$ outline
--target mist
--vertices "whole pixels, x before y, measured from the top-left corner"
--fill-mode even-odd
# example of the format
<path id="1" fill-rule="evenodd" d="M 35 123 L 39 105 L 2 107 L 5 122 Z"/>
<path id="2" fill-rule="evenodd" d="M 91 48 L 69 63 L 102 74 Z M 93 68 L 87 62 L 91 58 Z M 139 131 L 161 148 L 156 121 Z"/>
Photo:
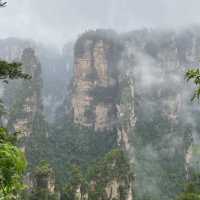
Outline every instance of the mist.
<path id="1" fill-rule="evenodd" d="M 31 123 L 37 125 L 40 134 L 38 138 L 33 134 L 35 130 L 31 129 L 29 142 L 37 146 L 26 145 L 32 158 L 28 161 L 35 167 L 45 157 L 54 168 L 60 182 L 68 164 L 80 163 L 80 166 L 85 168 L 85 162 L 89 164 L 97 160 L 96 156 L 111 150 L 114 146 L 106 143 L 111 136 L 113 142 L 116 138 L 108 134 L 108 139 L 99 140 L 96 134 L 94 142 L 87 129 L 83 131 L 76 129 L 76 121 L 74 117 L 74 109 L 83 108 L 84 112 L 81 118 L 94 126 L 94 120 L 104 125 L 101 120 L 107 117 L 106 111 L 111 108 L 103 101 L 89 96 L 90 91 L 84 94 L 85 88 L 88 84 L 92 86 L 98 83 L 96 72 L 90 74 L 88 69 L 93 69 L 96 62 L 96 69 L 102 68 L 101 78 L 106 80 L 110 78 L 114 84 L 119 82 L 119 86 L 112 87 L 119 90 L 119 102 L 115 103 L 109 119 L 117 121 L 119 127 L 126 127 L 125 142 L 129 145 L 128 154 L 136 179 L 135 186 L 138 200 L 151 196 L 155 199 L 171 200 L 183 190 L 182 186 L 188 173 L 187 168 L 190 163 L 191 167 L 196 167 L 195 163 L 200 157 L 200 133 L 199 116 L 200 112 L 199 104 L 190 101 L 196 86 L 186 82 L 184 75 L 188 68 L 192 66 L 199 66 L 200 44 L 200 17 L 199 12 L 200 2 L 196 0 L 139 0 L 41 0 L 8 0 L 6 7 L 0 9 L 0 58 L 9 61 L 20 61 L 25 48 L 33 48 L 37 59 L 37 63 L 27 63 L 34 68 L 39 62 L 37 76 L 33 83 L 41 82 L 41 87 L 34 88 L 39 100 L 34 106 L 39 108 L 34 114 L 41 114 L 42 123 L 32 119 Z M 20 86 L 12 82 L 1 92 L 8 110 L 13 110 Z M 112 53 L 112 63 L 116 64 L 114 71 L 119 77 L 113 77 L 105 72 L 110 66 L 106 64 L 110 55 L 101 45 L 110 46 L 113 42 L 121 47 L 118 60 Z M 16 121 L 21 117 L 20 113 L 27 101 L 36 95 L 22 97 L 21 104 L 17 105 L 19 109 L 19 114 L 12 116 Z M 188 152 L 197 149 L 199 154 L 187 160 Z M 111 29 L 117 32 L 116 37 L 113 41 L 113 32 L 108 30 L 88 31 L 97 29 Z M 106 92 L 110 85 L 105 85 L 105 99 L 110 101 L 110 96 Z M 117 107 L 121 107 L 124 112 L 115 113 Z M 103 109 L 97 110 L 94 106 L 99 105 L 99 100 Z M 83 55 L 76 55 L 76 47 L 80 51 Z M 122 122 L 116 117 L 118 113 L 123 118 Z M 38 157 L 39 151 L 48 153 Z M 93 146 L 100 151 L 93 153 Z M 89 48 L 84 47 L 91 43 L 95 43 Z M 111 35 L 104 41 L 106 33 Z M 81 75 L 89 75 L 86 80 Z M 40 145 L 44 140 L 47 145 Z M 174 177 L 180 185 L 175 184 Z M 76 85 L 80 86 L 75 93 Z M 127 77 L 131 80 L 127 85 Z M 104 149 L 105 143 L 109 149 Z M 92 90 L 99 90 L 96 86 Z M 92 133 L 97 133 L 92 128 Z M 94 105 L 91 100 L 95 99 Z M 132 120 L 135 124 L 131 125 Z"/>
<path id="2" fill-rule="evenodd" d="M 103 28 L 108 29 L 114 29 L 120 32 L 124 32 L 145 27 L 152 28 L 167 28 L 171 27 L 175 28 L 197 23 L 200 22 L 199 10 L 200 4 L 199 0 L 175 0 L 155 0 L 151 1 L 139 0 L 87 0 L 62 0 L 54 1 L 45 0 L 41 1 L 37 0 L 8 0 L 8 4 L 6 8 L 2 9 L 0 13 L 1 38 L 16 37 L 32 39 L 46 44 L 53 45 L 60 48 L 63 44 L 71 40 L 75 40 L 77 36 L 86 30 L 91 29 Z"/>

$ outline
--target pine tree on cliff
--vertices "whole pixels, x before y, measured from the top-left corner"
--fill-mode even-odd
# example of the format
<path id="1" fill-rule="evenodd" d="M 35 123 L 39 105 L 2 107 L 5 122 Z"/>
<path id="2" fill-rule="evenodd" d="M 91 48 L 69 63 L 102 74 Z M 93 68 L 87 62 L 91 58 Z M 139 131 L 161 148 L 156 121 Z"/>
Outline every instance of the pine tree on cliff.
<path id="1" fill-rule="evenodd" d="M 12 80 L 15 79 L 20 79 L 18 78 L 25 79 L 30 79 L 31 77 L 31 76 L 27 74 L 22 72 L 21 64 L 20 63 L 12 62 L 14 63 L 9 63 L 5 61 L 1 61 L 0 59 L 0 80 L 2 80 L 7 83 L 9 78 L 10 79 Z"/>
<path id="2" fill-rule="evenodd" d="M 195 85 L 196 85 L 196 90 L 195 88 L 194 94 L 192 98 L 192 100 L 196 99 L 199 100 L 200 98 L 200 69 L 198 68 L 196 69 L 190 69 L 187 71 L 185 76 L 186 76 L 187 81 L 192 80 Z"/>

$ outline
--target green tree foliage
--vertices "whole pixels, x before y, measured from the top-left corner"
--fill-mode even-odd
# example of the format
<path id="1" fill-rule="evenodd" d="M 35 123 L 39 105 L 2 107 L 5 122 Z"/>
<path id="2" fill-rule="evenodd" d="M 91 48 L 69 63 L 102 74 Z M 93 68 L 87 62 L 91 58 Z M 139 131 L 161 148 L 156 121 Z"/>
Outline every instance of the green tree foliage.
<path id="1" fill-rule="evenodd" d="M 9 63 L 5 61 L 1 61 L 0 59 L 0 80 L 3 80 L 4 82 L 8 82 L 8 79 L 12 79 L 10 80 L 17 79 L 30 79 L 31 77 L 31 76 L 27 74 L 22 72 L 21 64 L 20 63 L 12 62 L 14 63 Z"/>
<path id="2" fill-rule="evenodd" d="M 48 144 L 44 145 L 44 140 L 38 147 L 40 153 L 44 151 L 47 152 L 48 160 L 51 165 L 55 169 L 57 181 L 62 188 L 68 181 L 68 175 L 65 170 L 71 165 L 78 165 L 81 169 L 81 171 L 86 171 L 89 165 L 103 157 L 112 149 L 117 147 L 117 138 L 116 129 L 111 132 L 97 133 L 92 129 L 88 128 L 80 127 L 74 124 L 70 121 L 66 119 L 59 124 L 49 127 L 49 131 Z M 38 159 L 33 157 L 32 160 Z M 43 150 L 43 146 L 47 149 Z"/>
<path id="3" fill-rule="evenodd" d="M 17 133 L 9 134 L 8 130 L 4 128 L 0 128 L 0 144 L 9 143 L 10 143 L 14 145 L 16 144 L 17 140 Z"/>
<path id="4" fill-rule="evenodd" d="M 25 158 L 24 155 L 20 149 L 15 146 L 16 139 L 13 135 L 9 135 L 8 131 L 6 129 L 0 128 L 0 199 L 14 199 L 14 196 L 17 200 L 19 193 L 19 191 L 23 189 L 24 187 L 23 183 L 22 182 L 22 176 L 26 168 L 27 163 Z"/>
<path id="5" fill-rule="evenodd" d="M 81 170 L 78 166 L 72 165 L 70 172 L 70 178 L 66 187 L 65 192 L 64 199 L 69 200 L 76 200 L 79 195 L 81 195 L 81 199 L 87 199 L 86 197 L 91 200 L 103 199 L 107 200 L 106 195 L 106 187 L 114 181 L 118 182 L 120 186 L 118 189 L 120 198 L 115 200 L 126 199 L 127 192 L 130 188 L 134 177 L 132 171 L 130 167 L 129 161 L 122 150 L 118 149 L 114 149 L 108 153 L 101 159 L 91 165 L 88 169 L 86 173 L 81 172 Z M 78 190 L 80 190 L 80 194 L 77 193 Z"/>
<path id="6" fill-rule="evenodd" d="M 192 171 L 192 172 L 190 176 L 189 180 L 186 181 L 185 187 L 183 192 L 179 195 L 178 196 L 176 199 L 177 200 L 200 200 L 200 174 L 199 174 L 196 172 Z"/>
<path id="7" fill-rule="evenodd" d="M 87 180 L 95 182 L 95 191 L 91 190 L 89 192 L 89 198 L 93 200 L 95 200 L 99 197 L 103 198 L 105 195 L 105 190 L 109 183 L 116 179 L 118 183 L 126 183 L 121 185 L 120 184 L 119 193 L 120 198 L 117 200 L 126 199 L 127 192 L 133 180 L 133 175 L 132 171 L 130 167 L 129 161 L 122 150 L 118 149 L 113 149 L 112 151 L 108 153 L 105 157 L 92 166 L 88 171 Z"/>
<path id="8" fill-rule="evenodd" d="M 36 168 L 34 172 L 35 176 L 39 176 L 37 177 L 43 176 L 47 176 L 51 174 L 52 173 L 52 169 L 50 167 L 49 163 L 46 161 L 41 161 L 37 167 Z"/>
<path id="9" fill-rule="evenodd" d="M 36 185 L 35 184 L 34 189 L 31 194 L 29 198 L 27 199 L 34 200 L 58 200 L 58 196 L 60 196 L 55 192 L 49 192 L 48 189 L 48 181 L 53 178 L 54 180 L 55 176 L 53 170 L 50 166 L 48 162 L 46 161 L 41 161 L 34 171 L 33 174 L 33 178 L 34 176 L 35 181 L 34 181 Z"/>
<path id="10" fill-rule="evenodd" d="M 194 94 L 192 98 L 192 100 L 196 99 L 199 100 L 200 98 L 200 69 L 196 68 L 198 69 L 190 69 L 187 71 L 185 75 L 187 80 L 188 81 L 192 80 L 195 85 L 196 85 L 196 90 L 195 88 Z"/>
<path id="11" fill-rule="evenodd" d="M 23 172 L 24 174 L 27 165 L 25 157 L 23 152 L 16 146 L 17 140 L 17 133 L 12 134 L 8 132 L 6 128 L 0 128 L 0 199 L 9 200 L 16 199 L 20 199 L 20 191 L 24 189 L 24 186 L 22 180 Z"/>
<path id="12" fill-rule="evenodd" d="M 64 198 L 68 200 L 76 200 L 76 192 L 79 187 L 80 187 L 80 192 L 83 197 L 87 190 L 87 184 L 82 174 L 80 167 L 79 167 L 75 165 L 71 165 L 69 169 L 70 175 L 68 183 L 65 188 L 64 191 Z"/>

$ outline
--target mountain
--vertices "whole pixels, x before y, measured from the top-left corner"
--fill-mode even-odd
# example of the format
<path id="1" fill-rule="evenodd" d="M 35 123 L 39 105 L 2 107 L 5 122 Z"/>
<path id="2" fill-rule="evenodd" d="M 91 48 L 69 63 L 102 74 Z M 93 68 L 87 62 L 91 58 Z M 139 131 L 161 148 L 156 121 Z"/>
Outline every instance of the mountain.
<path id="1" fill-rule="evenodd" d="M 6 60 L 11 62 L 12 61 L 16 61 L 21 62 L 21 57 L 25 48 L 30 48 L 34 49 L 35 53 L 39 60 L 42 66 L 42 70 L 41 74 L 43 83 L 42 92 L 42 96 L 45 116 L 48 118 L 48 121 L 54 121 L 57 107 L 61 104 L 66 95 L 68 83 L 70 81 L 72 74 L 73 51 L 73 43 L 69 43 L 64 45 L 63 50 L 61 53 L 58 50 L 48 46 L 48 47 L 30 40 L 26 40 L 15 38 L 9 38 L 5 39 L 0 39 L 0 46 L 1 47 L 0 54 L 0 59 Z M 9 85 L 7 86 L 5 92 L 7 93 L 4 95 L 6 98 L 5 102 L 9 108 L 12 103 L 12 99 L 15 97 L 12 97 L 13 92 L 12 90 L 16 87 L 15 84 L 19 81 L 11 81 Z M 10 94 L 8 94 L 7 89 L 9 87 Z"/>
<path id="2" fill-rule="evenodd" d="M 25 70 L 33 76 L 31 82 L 11 82 L 5 92 L 7 107 L 9 111 L 18 110 L 18 112 L 10 112 L 9 119 L 10 125 L 23 129 L 26 120 L 30 129 L 25 129 L 27 139 L 21 141 L 20 145 L 25 145 L 26 152 L 29 163 L 28 173 L 33 173 L 42 160 L 48 160 L 50 176 L 42 177 L 54 185 L 49 190 L 57 190 L 61 199 L 108 200 L 120 199 L 127 200 L 162 199 L 166 200 L 173 199 L 184 189 L 183 183 L 191 178 L 193 171 L 198 172 L 199 146 L 199 107 L 197 103 L 190 101 L 194 87 L 185 81 L 184 75 L 187 69 L 194 66 L 199 67 L 200 45 L 200 27 L 191 27 L 182 31 L 162 30 L 138 30 L 127 33 L 118 34 L 111 30 L 103 30 L 89 31 L 82 34 L 74 44 L 70 43 L 64 46 L 62 53 L 57 53 L 55 50 L 31 43 L 22 42 L 17 44 L 11 40 L 0 42 L 2 58 L 21 61 Z M 13 103 L 18 99 L 22 100 L 17 104 Z"/>
<path id="3" fill-rule="evenodd" d="M 146 29 L 118 35 L 110 31 L 103 30 L 91 31 L 85 33 L 79 38 L 75 46 L 75 53 L 74 76 L 72 85 L 71 108 L 70 119 L 76 124 L 83 127 L 88 127 L 103 134 L 110 130 L 115 129 L 114 134 L 116 137 L 117 145 L 121 147 L 128 156 L 130 161 L 134 166 L 134 173 L 136 177 L 134 187 L 137 198 L 153 198 L 172 199 L 184 188 L 180 185 L 188 178 L 188 165 L 188 154 L 191 155 L 191 146 L 198 146 L 198 120 L 199 110 L 196 104 L 190 101 L 192 87 L 184 81 L 184 74 L 189 67 L 194 66 L 198 66 L 199 48 L 199 27 L 193 27 L 179 32 L 172 31 L 146 30 Z"/>
<path id="4" fill-rule="evenodd" d="M 198 106 L 190 101 L 193 89 L 184 79 L 184 75 L 189 66 L 198 66 L 199 48 L 199 30 L 196 26 L 189 29 L 178 32 L 169 31 L 147 30 L 134 31 L 121 36 L 125 46 L 124 58 L 122 60 L 121 70 L 126 71 L 127 74 L 132 77 L 132 85 L 134 93 L 134 114 L 136 121 L 132 134 L 134 133 L 133 145 L 135 150 L 135 160 L 136 190 L 139 198 L 146 198 L 171 199 L 175 198 L 176 194 L 182 191 L 181 183 L 186 179 L 187 173 L 186 160 L 188 148 L 193 142 L 198 143 L 198 124 L 197 124 L 199 112 Z"/>

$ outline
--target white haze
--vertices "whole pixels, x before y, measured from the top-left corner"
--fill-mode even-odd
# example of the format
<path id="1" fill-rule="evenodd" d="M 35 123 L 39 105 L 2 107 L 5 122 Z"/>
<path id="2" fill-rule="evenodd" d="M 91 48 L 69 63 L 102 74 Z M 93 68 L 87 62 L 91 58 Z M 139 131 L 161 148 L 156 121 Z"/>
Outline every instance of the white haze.
<path id="1" fill-rule="evenodd" d="M 142 109 L 145 110 L 148 122 L 152 120 L 152 116 L 155 116 L 155 111 L 157 107 L 160 107 L 166 120 L 170 119 L 172 126 L 177 124 L 179 120 L 183 121 L 185 125 L 189 125 L 194 142 L 194 144 L 200 145 L 200 139 L 199 134 L 196 128 L 197 124 L 196 116 L 200 112 L 198 104 L 190 101 L 192 96 L 192 91 L 194 91 L 194 85 L 186 82 L 184 75 L 186 68 L 182 65 L 174 72 L 170 72 L 169 67 L 167 64 L 167 54 L 166 57 L 164 67 L 161 67 L 159 60 L 154 58 L 143 52 L 134 50 L 134 44 L 133 46 L 134 58 L 137 64 L 133 68 L 134 73 L 135 85 L 140 94 L 145 95 L 145 97 L 142 103 Z M 168 157 L 173 158 L 177 150 L 182 148 L 183 142 L 183 134 L 176 134 L 176 130 L 170 129 L 167 134 L 162 136 L 160 143 L 163 147 L 158 150 L 150 143 L 141 149 L 139 155 L 139 160 L 135 160 L 136 169 L 138 177 L 136 176 L 140 182 L 138 192 L 140 194 L 150 193 L 156 197 L 163 195 L 159 188 L 159 176 L 158 172 L 162 172 L 162 168 L 158 162 L 162 155 Z M 177 93 L 168 95 L 166 94 L 164 98 L 160 96 L 155 102 L 155 98 L 152 99 L 148 97 L 148 94 L 157 94 L 159 90 L 167 91 L 168 89 L 173 91 L 173 87 Z M 173 69 L 176 69 L 177 60 L 170 64 Z M 153 123 L 155 127 L 157 122 Z M 146 119 L 138 119 L 142 121 Z M 141 180 L 141 175 L 142 173 L 142 182 Z M 176 118 L 180 115 L 179 119 Z M 144 186 L 144 188 L 140 186 Z"/>
<path id="2" fill-rule="evenodd" d="M 75 38 L 84 31 L 90 29 L 103 28 L 114 29 L 120 32 L 123 32 L 135 29 L 147 27 L 151 28 L 164 27 L 179 27 L 200 22 L 199 8 L 200 4 L 199 0 L 136 0 L 41 0 L 8 0 L 8 6 L 0 10 L 0 24 L 1 28 L 0 37 L 11 37 L 30 38 L 43 43 L 55 45 L 58 47 L 62 47 L 63 43 Z"/>
<path id="3" fill-rule="evenodd" d="M 1 27 L 0 38 L 14 37 L 29 38 L 38 42 L 43 43 L 61 48 L 67 42 L 71 40 L 75 40 L 78 35 L 89 29 L 103 28 L 112 29 L 121 32 L 129 31 L 146 27 L 151 28 L 175 28 L 200 23 L 200 0 L 53 0 L 8 0 L 8 6 L 0 10 L 0 25 Z M 156 67 L 158 63 L 148 55 L 138 53 L 137 57 L 139 61 L 135 71 L 136 77 L 140 77 L 137 83 L 137 87 L 145 93 L 151 93 L 156 88 L 167 86 L 173 88 L 173 85 L 170 85 L 170 80 L 178 84 L 184 82 L 183 77 L 183 73 L 177 74 L 172 73 L 167 81 L 165 78 L 163 72 L 160 68 Z M 158 153 L 150 143 L 143 149 L 141 153 L 148 162 L 142 162 L 138 168 L 142 171 L 144 169 L 148 169 L 149 165 L 152 165 L 151 177 L 145 176 L 147 180 L 144 189 L 157 195 L 159 192 L 159 188 L 156 184 L 157 171 L 161 168 L 156 162 L 159 158 Z M 186 123 L 190 124 L 192 128 L 192 134 L 196 143 L 200 144 L 200 140 L 196 131 L 196 123 L 193 113 L 193 107 L 190 102 L 191 93 L 183 87 L 180 92 L 182 99 L 182 117 Z M 162 148 L 160 153 L 173 155 L 177 146 L 179 147 L 182 143 L 182 138 L 178 136 L 174 137 L 173 132 L 162 139 L 161 144 L 171 144 L 170 148 Z M 148 99 L 143 107 L 148 111 L 146 115 L 151 117 L 157 105 L 155 101 Z M 169 110 L 172 101 L 176 101 L 175 96 L 172 100 L 169 98 L 160 102 L 162 107 L 167 106 L 166 110 Z M 195 108 L 197 113 L 197 106 Z"/>

